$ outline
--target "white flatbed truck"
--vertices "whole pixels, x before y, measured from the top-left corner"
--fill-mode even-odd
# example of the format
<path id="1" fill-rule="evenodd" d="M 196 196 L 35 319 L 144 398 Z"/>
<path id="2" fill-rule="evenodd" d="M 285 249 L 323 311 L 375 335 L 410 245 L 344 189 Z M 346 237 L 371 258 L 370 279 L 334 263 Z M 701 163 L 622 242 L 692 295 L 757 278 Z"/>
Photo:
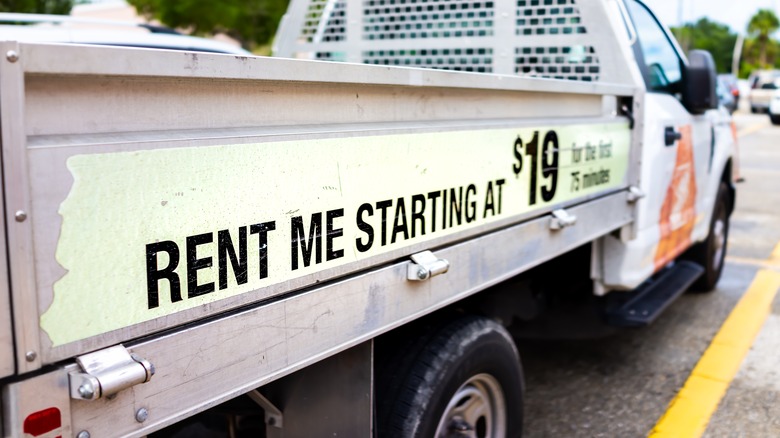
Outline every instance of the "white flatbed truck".
<path id="1" fill-rule="evenodd" d="M 284 56 L 349 61 L 344 63 L 88 46 L 3 42 L 0 63 L 0 120 L 4 206 L 0 259 L 0 377 L 3 437 L 193 436 L 211 427 L 200 416 L 222 412 L 231 436 L 520 436 L 522 424 L 522 371 L 513 338 L 585 333 L 591 327 L 645 326 L 692 283 L 699 290 L 713 290 L 722 269 L 736 177 L 734 129 L 727 112 L 716 107 L 714 63 L 706 52 L 684 54 L 647 8 L 636 0 L 411 1 L 293 1 L 280 31 L 278 52 Z M 404 66 L 468 71 L 436 71 Z"/>

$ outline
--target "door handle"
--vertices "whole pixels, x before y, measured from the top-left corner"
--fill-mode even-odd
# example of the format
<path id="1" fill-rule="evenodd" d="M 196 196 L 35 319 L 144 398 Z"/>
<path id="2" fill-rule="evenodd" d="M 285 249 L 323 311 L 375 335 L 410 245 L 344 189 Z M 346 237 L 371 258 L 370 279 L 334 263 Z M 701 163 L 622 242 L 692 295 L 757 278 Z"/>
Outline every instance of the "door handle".
<path id="1" fill-rule="evenodd" d="M 674 143 L 682 138 L 682 134 L 678 131 L 677 131 L 672 127 L 666 127 L 664 133 L 665 146 L 670 146 L 674 145 Z"/>

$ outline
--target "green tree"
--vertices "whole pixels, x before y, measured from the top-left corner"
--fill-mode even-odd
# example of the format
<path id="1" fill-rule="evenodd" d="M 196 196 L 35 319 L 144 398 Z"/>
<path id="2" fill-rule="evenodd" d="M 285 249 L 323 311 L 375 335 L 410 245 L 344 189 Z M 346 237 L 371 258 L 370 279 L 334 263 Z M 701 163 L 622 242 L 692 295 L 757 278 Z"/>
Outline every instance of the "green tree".
<path id="1" fill-rule="evenodd" d="M 736 43 L 737 37 L 736 33 L 733 33 L 727 25 L 710 20 L 706 18 L 701 18 L 695 23 L 688 23 L 680 27 L 671 29 L 685 53 L 692 49 L 701 49 L 709 51 L 712 55 L 716 65 L 718 72 L 725 73 L 730 72 L 733 56 L 733 50 Z"/>
<path id="2" fill-rule="evenodd" d="M 188 29 L 192 34 L 201 35 L 224 33 L 241 42 L 242 46 L 249 49 L 256 45 L 266 44 L 273 36 L 279 22 L 286 10 L 288 0 L 225 0 L 217 2 L 205 0 L 129 0 L 139 13 L 148 18 L 154 18 L 168 26 L 181 29 Z"/>
<path id="3" fill-rule="evenodd" d="M 767 50 L 770 43 L 770 35 L 780 28 L 780 21 L 773 11 L 769 9 L 760 9 L 749 21 L 747 30 L 748 34 L 756 38 L 759 50 L 759 64 L 760 68 L 768 68 L 767 57 Z"/>
<path id="4" fill-rule="evenodd" d="M 0 0 L 0 12 L 28 13 L 68 15 L 74 4 L 74 0 Z"/>

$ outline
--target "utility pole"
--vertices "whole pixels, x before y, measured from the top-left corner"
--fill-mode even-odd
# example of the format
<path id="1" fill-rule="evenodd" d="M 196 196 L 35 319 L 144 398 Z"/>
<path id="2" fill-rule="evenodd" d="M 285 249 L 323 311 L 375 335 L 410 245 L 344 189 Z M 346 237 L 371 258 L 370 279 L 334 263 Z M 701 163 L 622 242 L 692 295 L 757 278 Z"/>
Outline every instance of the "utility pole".
<path id="1" fill-rule="evenodd" d="M 739 32 L 734 48 L 733 55 L 732 66 L 731 70 L 733 75 L 738 78 L 739 72 L 740 61 L 743 47 L 744 43 L 744 35 Z"/>
<path id="2" fill-rule="evenodd" d="M 684 23 L 684 0 L 678 0 L 677 22 L 679 31 L 677 37 L 679 43 L 682 48 L 686 53 L 689 49 L 688 37 Z"/>
<path id="3" fill-rule="evenodd" d="M 683 4 L 684 4 L 683 0 L 678 0 L 678 14 L 677 18 L 678 26 L 682 27 L 683 23 Z"/>

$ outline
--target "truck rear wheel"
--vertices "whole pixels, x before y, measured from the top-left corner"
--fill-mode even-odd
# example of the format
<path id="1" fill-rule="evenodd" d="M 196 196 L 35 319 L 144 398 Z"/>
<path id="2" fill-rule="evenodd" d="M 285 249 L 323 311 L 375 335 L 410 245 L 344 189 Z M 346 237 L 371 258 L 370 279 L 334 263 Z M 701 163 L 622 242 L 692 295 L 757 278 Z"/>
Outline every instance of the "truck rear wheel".
<path id="1" fill-rule="evenodd" d="M 699 279 L 691 286 L 690 290 L 696 292 L 708 292 L 713 291 L 720 278 L 725 260 L 729 227 L 729 214 L 728 207 L 730 200 L 729 190 L 725 184 L 721 183 L 718 193 L 715 206 L 711 220 L 708 237 L 705 241 L 695 245 L 683 257 L 704 266 L 705 271 Z"/>
<path id="2" fill-rule="evenodd" d="M 403 359 L 387 368 L 384 376 L 380 377 L 380 385 L 386 389 L 378 394 L 378 428 L 380 437 L 478 437 L 483 438 L 520 437 L 522 429 L 522 402 L 523 380 L 519 356 L 511 337 L 501 325 L 489 319 L 478 317 L 465 317 L 439 328 L 432 336 L 426 336 L 414 347 L 401 349 L 396 353 Z"/>

